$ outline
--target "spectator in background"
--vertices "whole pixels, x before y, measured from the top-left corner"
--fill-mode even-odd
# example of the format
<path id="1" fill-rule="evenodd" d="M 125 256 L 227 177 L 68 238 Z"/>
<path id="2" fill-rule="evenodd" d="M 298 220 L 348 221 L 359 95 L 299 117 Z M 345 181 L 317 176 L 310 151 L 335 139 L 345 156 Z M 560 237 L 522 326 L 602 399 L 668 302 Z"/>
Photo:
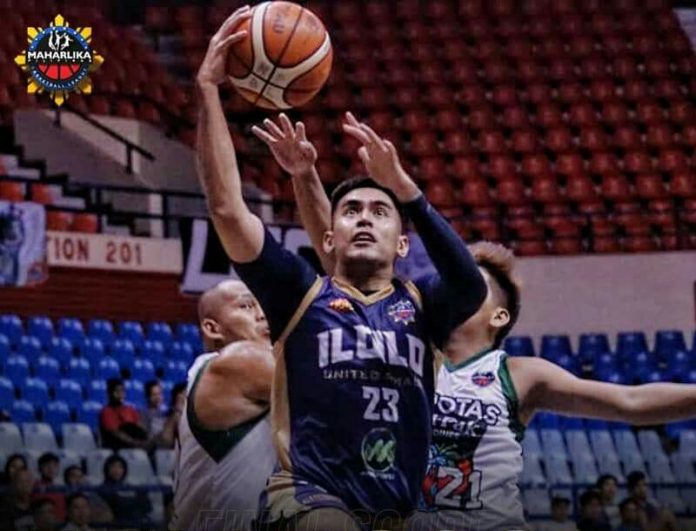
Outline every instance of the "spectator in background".
<path id="1" fill-rule="evenodd" d="M 18 471 L 27 469 L 27 464 L 26 459 L 23 455 L 15 453 L 9 456 L 6 461 L 2 478 L 0 478 L 0 485 L 9 487 L 11 486 L 15 476 Z"/>
<path id="2" fill-rule="evenodd" d="M 173 448 L 176 437 L 178 424 L 185 407 L 186 393 L 186 383 L 182 382 L 173 386 L 170 403 L 170 409 L 168 413 L 163 431 L 160 438 L 160 448 Z"/>
<path id="3" fill-rule="evenodd" d="M 33 501 L 32 505 L 33 525 L 30 531 L 56 531 L 59 520 L 57 520 L 55 515 L 56 509 L 53 500 L 48 498 L 44 498 Z"/>
<path id="4" fill-rule="evenodd" d="M 580 498 L 580 519 L 577 524 L 578 531 L 611 531 L 611 527 L 603 514 L 600 494 L 597 490 L 591 489 L 584 492 Z"/>
<path id="5" fill-rule="evenodd" d="M 79 493 L 88 501 L 90 508 L 90 512 L 91 518 L 90 523 L 95 524 L 101 524 L 113 521 L 113 515 L 109 506 L 106 502 L 97 492 L 89 490 L 80 492 L 84 487 L 88 487 L 89 485 L 84 475 L 83 469 L 77 465 L 71 465 L 64 470 L 64 482 L 68 493 L 76 494 Z M 69 502 L 68 505 L 68 513 L 69 511 Z"/>
<path id="6" fill-rule="evenodd" d="M 100 416 L 100 429 L 104 446 L 115 450 L 125 448 L 141 448 L 146 449 L 148 445 L 146 432 L 140 424 L 140 418 L 137 411 L 131 406 L 124 404 L 125 394 L 125 389 L 121 379 L 115 378 L 107 381 L 108 404 L 102 409 Z"/>
<path id="7" fill-rule="evenodd" d="M 617 531 L 646 531 L 641 520 L 637 504 L 633 499 L 627 498 L 622 501 L 619 506 L 620 514 L 620 524 L 614 529 Z"/>
<path id="8" fill-rule="evenodd" d="M 77 492 L 68 496 L 67 501 L 67 510 L 68 516 L 66 525 L 61 528 L 61 531 L 91 531 L 89 525 L 91 521 L 90 506 L 88 498 L 82 493 Z"/>
<path id="9" fill-rule="evenodd" d="M 30 531 L 34 526 L 31 502 L 31 494 L 33 490 L 34 480 L 30 471 L 26 468 L 17 470 L 11 485 L 9 496 L 5 497 L 0 508 L 0 524 L 11 531 Z"/>
<path id="10" fill-rule="evenodd" d="M 633 471 L 627 477 L 627 481 L 629 496 L 637 505 L 640 521 L 647 531 L 669 531 L 677 529 L 675 516 L 670 510 L 661 506 L 650 494 L 647 478 L 643 472 L 637 471 Z"/>
<path id="11" fill-rule="evenodd" d="M 65 494 L 59 490 L 56 482 L 59 472 L 59 459 L 57 455 L 50 452 L 46 452 L 39 457 L 38 464 L 40 477 L 36 482 L 34 486 L 33 500 L 43 500 L 47 499 L 52 501 L 56 520 L 62 522 L 65 518 L 66 513 L 65 502 Z"/>
<path id="12" fill-rule="evenodd" d="M 147 403 L 146 408 L 141 411 L 140 415 L 142 420 L 142 424 L 147 434 L 148 440 L 150 441 L 153 448 L 162 446 L 162 436 L 166 423 L 167 417 L 163 409 L 163 394 L 161 385 L 155 380 L 146 382 L 145 389 Z"/>
<path id="13" fill-rule="evenodd" d="M 617 486 L 617 482 L 616 477 L 610 474 L 604 474 L 599 477 L 596 483 L 596 487 L 600 494 L 603 511 L 607 520 L 612 528 L 616 528 L 619 524 L 621 520 L 619 512 L 619 507 L 616 502 Z"/>
<path id="14" fill-rule="evenodd" d="M 104 497 L 109 505 L 114 516 L 114 524 L 141 523 L 146 519 L 151 509 L 151 504 L 147 495 L 128 487 L 126 480 L 128 471 L 127 464 L 124 459 L 117 455 L 112 455 L 104 462 L 104 478 L 103 491 Z"/>
<path id="15" fill-rule="evenodd" d="M 570 518 L 570 501 L 568 498 L 561 496 L 554 496 L 551 501 L 551 522 L 547 522 L 541 525 L 538 529 L 538 531 L 577 531 L 577 528 L 575 524 Z"/>

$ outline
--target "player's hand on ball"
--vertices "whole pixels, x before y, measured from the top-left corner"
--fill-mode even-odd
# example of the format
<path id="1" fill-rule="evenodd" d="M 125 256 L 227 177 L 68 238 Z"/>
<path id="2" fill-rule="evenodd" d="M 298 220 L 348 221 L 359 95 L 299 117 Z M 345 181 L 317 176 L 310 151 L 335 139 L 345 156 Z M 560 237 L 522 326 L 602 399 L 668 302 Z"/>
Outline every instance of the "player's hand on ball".
<path id="1" fill-rule="evenodd" d="M 211 39 L 204 59 L 199 69 L 197 76 L 197 81 L 199 85 L 213 85 L 218 86 L 227 80 L 226 67 L 227 51 L 232 44 L 245 38 L 247 34 L 247 30 L 235 31 L 240 23 L 251 16 L 252 11 L 248 5 L 238 8 L 229 18 L 228 17 Z"/>
<path id="2" fill-rule="evenodd" d="M 359 122 L 352 113 L 346 112 L 346 121 L 343 125 L 343 131 L 360 141 L 362 145 L 358 150 L 358 155 L 365 167 L 369 177 L 379 184 L 392 190 L 401 201 L 409 201 L 418 196 L 420 192 L 415 184 L 403 168 L 400 162 L 398 154 L 393 144 L 388 140 L 379 136 L 373 129 L 363 122 Z"/>
<path id="3" fill-rule="evenodd" d="M 280 126 L 269 119 L 264 120 L 264 127 L 252 126 L 252 132 L 267 145 L 281 168 L 292 176 L 300 176 L 311 171 L 317 161 L 317 151 L 313 144 L 307 140 L 305 128 L 303 122 L 297 122 L 294 127 L 290 120 L 285 114 L 281 113 L 278 119 Z"/>

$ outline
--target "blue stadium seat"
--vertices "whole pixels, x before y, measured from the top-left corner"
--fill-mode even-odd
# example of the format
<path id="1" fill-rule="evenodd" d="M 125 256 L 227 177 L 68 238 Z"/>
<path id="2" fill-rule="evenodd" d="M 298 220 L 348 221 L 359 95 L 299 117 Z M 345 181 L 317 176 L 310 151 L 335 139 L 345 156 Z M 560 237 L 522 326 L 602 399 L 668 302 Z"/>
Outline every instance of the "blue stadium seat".
<path id="1" fill-rule="evenodd" d="M 586 428 L 590 431 L 608 430 L 608 426 L 606 421 L 597 419 L 586 419 L 585 424 Z"/>
<path id="2" fill-rule="evenodd" d="M 55 387 L 55 399 L 66 403 L 73 410 L 78 408 L 81 403 L 83 398 L 81 385 L 77 381 L 65 378 L 66 379 L 60 379 Z"/>
<path id="3" fill-rule="evenodd" d="M 696 369 L 693 369 L 688 372 L 686 376 L 685 375 L 684 383 L 696 384 Z"/>
<path id="4" fill-rule="evenodd" d="M 50 402 L 46 407 L 43 421 L 50 425 L 56 435 L 61 434 L 62 430 L 62 425 L 71 421 L 70 410 L 68 404 L 62 401 L 56 401 Z"/>
<path id="5" fill-rule="evenodd" d="M 562 368 L 574 374 L 580 374 L 580 367 L 576 358 L 572 356 L 565 355 L 561 355 L 552 360 L 556 364 Z"/>
<path id="6" fill-rule="evenodd" d="M 583 363 L 589 363 L 596 359 L 600 355 L 606 353 L 611 352 L 606 334 L 581 334 L 579 340 L 579 348 L 578 353 Z"/>
<path id="7" fill-rule="evenodd" d="M 182 382 L 186 381 L 187 377 L 187 364 L 181 361 L 171 360 L 165 364 L 163 376 L 166 379 L 175 382 Z"/>
<path id="8" fill-rule="evenodd" d="M 41 343 L 38 338 L 26 335 L 21 338 L 18 346 L 17 353 L 23 356 L 31 363 L 36 362 L 42 353 Z"/>
<path id="9" fill-rule="evenodd" d="M 11 348 L 10 342 L 8 338 L 4 334 L 0 334 L 0 360 L 6 360 L 10 356 Z"/>
<path id="10" fill-rule="evenodd" d="M 143 408 L 146 403 L 144 385 L 140 380 L 131 379 L 125 380 L 124 385 L 126 392 L 126 401 L 138 409 Z"/>
<path id="11" fill-rule="evenodd" d="M 691 354 L 684 350 L 677 350 L 668 358 L 667 365 L 667 372 L 670 380 L 679 382 L 683 382 L 694 366 Z"/>
<path id="12" fill-rule="evenodd" d="M 582 418 L 572 417 L 562 417 L 558 420 L 560 420 L 561 425 L 564 430 L 584 430 L 584 421 Z"/>
<path id="13" fill-rule="evenodd" d="M 200 341 L 200 331 L 197 324 L 191 323 L 178 323 L 176 327 L 176 339 L 180 341 Z"/>
<path id="14" fill-rule="evenodd" d="M 52 321 L 47 316 L 37 316 L 31 317 L 27 320 L 27 334 L 38 338 L 40 341 L 43 348 L 47 348 L 49 346 L 50 342 L 54 335 L 54 330 Z"/>
<path id="15" fill-rule="evenodd" d="M 111 357 L 117 362 L 121 369 L 127 368 L 131 371 L 135 358 L 135 349 L 133 343 L 127 339 L 118 339 L 111 345 Z"/>
<path id="16" fill-rule="evenodd" d="M 655 354 L 661 358 L 662 360 L 669 361 L 673 354 L 679 351 L 686 351 L 687 349 L 684 337 L 682 332 L 678 330 L 658 330 L 655 335 Z"/>
<path id="17" fill-rule="evenodd" d="M 87 396 L 88 400 L 98 402 L 102 404 L 106 404 L 108 400 L 107 393 L 107 384 L 105 380 L 99 379 L 91 380 L 87 386 Z"/>
<path id="18" fill-rule="evenodd" d="M 668 377 L 661 371 L 656 369 L 651 371 L 641 374 L 640 379 L 640 383 L 656 383 L 663 382 L 668 380 Z"/>
<path id="19" fill-rule="evenodd" d="M 87 424 L 91 428 L 94 433 L 98 432 L 99 426 L 99 421 L 100 413 L 103 407 L 99 402 L 91 401 L 85 401 L 77 411 L 77 422 Z"/>
<path id="20" fill-rule="evenodd" d="M 24 356 L 16 355 L 11 355 L 5 364 L 5 376 L 11 380 L 15 386 L 26 379 L 29 375 L 29 364 L 27 360 Z"/>
<path id="21" fill-rule="evenodd" d="M 573 355 L 568 336 L 564 335 L 543 335 L 541 343 L 541 356 L 546 359 L 553 360 L 564 355 L 571 356 Z"/>
<path id="22" fill-rule="evenodd" d="M 194 356 L 193 351 L 191 347 L 188 343 L 175 341 L 171 343 L 168 353 L 169 353 L 169 358 L 176 361 L 182 361 L 188 365 L 192 362 Z"/>
<path id="23" fill-rule="evenodd" d="M 53 337 L 50 342 L 48 349 L 48 355 L 58 361 L 62 368 L 66 368 L 72 358 L 73 352 L 73 347 L 71 343 L 68 339 L 60 337 Z"/>
<path id="24" fill-rule="evenodd" d="M 48 385 L 42 380 L 38 378 L 27 378 L 20 386 L 20 392 L 22 399 L 31 403 L 35 408 L 45 405 L 49 399 Z"/>
<path id="25" fill-rule="evenodd" d="M 80 320 L 75 318 L 61 318 L 58 322 L 58 336 L 67 338 L 74 345 L 79 347 L 85 339 L 84 329 Z"/>
<path id="26" fill-rule="evenodd" d="M 60 366 L 59 362 L 55 359 L 47 356 L 41 356 L 34 365 L 34 371 L 33 369 L 34 376 L 45 381 L 49 387 L 54 387 L 61 375 Z"/>
<path id="27" fill-rule="evenodd" d="M 609 352 L 604 352 L 604 353 L 597 355 L 594 360 L 594 368 L 595 372 L 608 369 L 615 370 L 619 367 L 619 361 L 615 355 Z"/>
<path id="28" fill-rule="evenodd" d="M 0 332 L 7 337 L 12 345 L 17 345 L 24 333 L 21 320 L 18 315 L 10 314 L 3 315 L 0 315 Z"/>
<path id="29" fill-rule="evenodd" d="M 111 322 L 107 320 L 96 319 L 88 321 L 88 337 L 100 340 L 102 344 L 109 346 L 115 340 L 116 336 Z"/>
<path id="30" fill-rule="evenodd" d="M 557 430 L 560 429 L 560 417 L 554 413 L 541 412 L 536 415 L 537 420 L 537 424 L 540 429 L 553 429 Z"/>
<path id="31" fill-rule="evenodd" d="M 637 353 L 648 351 L 648 347 L 646 338 L 644 332 L 620 332 L 617 336 L 617 354 L 624 359 L 626 359 L 630 356 Z"/>
<path id="32" fill-rule="evenodd" d="M 151 361 L 155 368 L 163 368 L 166 362 L 165 349 L 161 342 L 157 341 L 148 341 L 150 340 L 144 342 L 140 348 L 140 353 L 142 358 Z"/>
<path id="33" fill-rule="evenodd" d="M 622 385 L 627 383 L 626 377 L 625 377 L 623 372 L 618 370 L 608 370 L 610 371 L 602 372 L 598 373 L 597 376 L 600 381 Z"/>
<path id="34" fill-rule="evenodd" d="M 172 390 L 175 384 L 175 382 L 168 380 L 161 380 L 160 383 L 163 393 L 163 398 L 164 404 L 170 404 L 171 400 L 171 396 Z"/>
<path id="35" fill-rule="evenodd" d="M 36 420 L 35 408 L 31 403 L 25 400 L 16 400 L 13 405 L 10 413 L 12 421 L 18 424 L 29 422 L 35 422 Z"/>
<path id="36" fill-rule="evenodd" d="M 80 356 L 88 361 L 92 365 L 96 365 L 99 361 L 105 357 L 105 350 L 102 342 L 100 339 L 92 338 L 86 338 L 79 348 Z"/>
<path id="37" fill-rule="evenodd" d="M 170 344 L 174 338 L 171 328 L 167 322 L 152 322 L 147 325 L 147 339 L 153 341 L 159 341 L 165 345 L 165 346 Z"/>
<path id="38" fill-rule="evenodd" d="M 12 383 L 9 379 L 0 376 L 0 410 L 10 411 L 10 410 L 15 399 L 14 387 Z"/>
<path id="39" fill-rule="evenodd" d="M 657 359 L 647 351 L 637 352 L 638 353 L 628 354 L 629 358 L 625 360 L 625 367 L 627 375 L 634 381 L 644 381 L 648 374 L 657 369 Z"/>
<path id="40" fill-rule="evenodd" d="M 66 373 L 66 377 L 75 380 L 83 387 L 90 381 L 91 375 L 91 369 L 90 364 L 86 359 L 80 358 L 72 358 L 69 364 Z"/>
<path id="41" fill-rule="evenodd" d="M 149 359 L 136 359 L 134 363 L 132 373 L 132 377 L 141 381 L 144 382 L 155 379 L 156 377 L 154 365 Z"/>
<path id="42" fill-rule="evenodd" d="M 504 348 L 507 353 L 512 356 L 535 356 L 534 346 L 531 337 L 527 336 L 512 336 L 505 339 L 504 344 Z"/>
<path id="43" fill-rule="evenodd" d="M 99 378 L 106 380 L 113 378 L 118 378 L 121 376 L 119 364 L 112 358 L 107 356 L 102 359 L 96 366 L 94 375 Z"/>
<path id="44" fill-rule="evenodd" d="M 130 340 L 135 346 L 141 345 L 145 339 L 143 329 L 141 323 L 134 321 L 125 321 L 120 323 L 119 330 L 119 337 L 121 338 Z"/>

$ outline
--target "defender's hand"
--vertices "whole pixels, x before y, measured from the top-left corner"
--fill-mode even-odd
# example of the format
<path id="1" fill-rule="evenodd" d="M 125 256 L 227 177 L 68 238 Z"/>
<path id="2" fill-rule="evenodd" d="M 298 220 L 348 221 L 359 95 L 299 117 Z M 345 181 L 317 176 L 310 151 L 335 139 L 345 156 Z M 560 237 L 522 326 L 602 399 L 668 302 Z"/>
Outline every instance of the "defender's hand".
<path id="1" fill-rule="evenodd" d="M 308 141 L 303 122 L 297 122 L 294 127 L 286 114 L 280 113 L 279 118 L 280 127 L 270 119 L 264 120 L 264 128 L 253 126 L 252 131 L 257 137 L 267 145 L 279 165 L 293 177 L 305 175 L 312 170 L 317 160 L 317 152 L 312 143 Z"/>

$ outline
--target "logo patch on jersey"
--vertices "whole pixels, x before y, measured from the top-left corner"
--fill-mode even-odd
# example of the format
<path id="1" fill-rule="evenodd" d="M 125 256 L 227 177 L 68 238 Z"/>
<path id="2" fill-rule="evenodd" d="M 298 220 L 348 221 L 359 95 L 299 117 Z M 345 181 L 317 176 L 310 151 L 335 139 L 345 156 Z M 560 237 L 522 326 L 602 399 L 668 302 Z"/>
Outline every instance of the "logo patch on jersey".
<path id="1" fill-rule="evenodd" d="M 345 313 L 355 311 L 351 303 L 348 299 L 344 298 L 338 298 L 332 300 L 329 304 L 329 308 L 330 308 L 341 313 Z"/>
<path id="2" fill-rule="evenodd" d="M 415 315 L 416 311 L 411 301 L 406 299 L 403 299 L 388 307 L 387 313 L 392 318 L 395 323 L 402 323 L 406 325 L 415 321 Z"/>
<path id="3" fill-rule="evenodd" d="M 363 460 L 367 469 L 374 473 L 385 473 L 392 469 L 394 465 L 396 454 L 396 440 L 393 434 L 389 429 L 383 428 L 374 428 L 367 433 L 363 439 L 361 447 L 361 451 Z"/>
<path id="4" fill-rule="evenodd" d="M 474 373 L 472 377 L 472 382 L 476 385 L 480 387 L 486 387 L 495 381 L 495 376 L 491 371 L 483 373 L 479 372 Z"/>

